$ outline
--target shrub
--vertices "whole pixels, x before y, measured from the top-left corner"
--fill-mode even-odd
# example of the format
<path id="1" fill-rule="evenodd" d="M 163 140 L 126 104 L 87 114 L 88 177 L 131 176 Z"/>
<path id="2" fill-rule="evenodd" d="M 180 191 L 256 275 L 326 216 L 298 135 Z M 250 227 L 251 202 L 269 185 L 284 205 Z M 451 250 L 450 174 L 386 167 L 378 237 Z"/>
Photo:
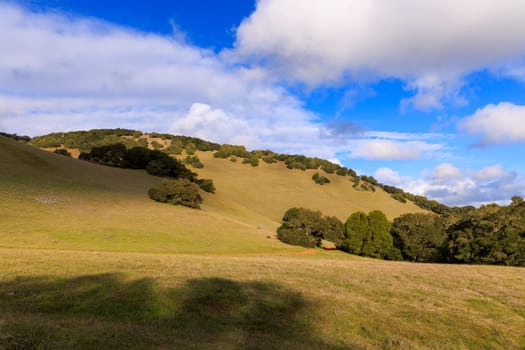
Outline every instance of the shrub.
<path id="1" fill-rule="evenodd" d="M 69 157 L 71 157 L 71 153 L 66 149 L 62 148 L 58 148 L 54 150 L 54 153 Z"/>
<path id="2" fill-rule="evenodd" d="M 272 156 L 264 156 L 262 159 L 264 162 L 270 164 L 275 163 L 278 161 Z"/>
<path id="3" fill-rule="evenodd" d="M 316 172 L 312 177 L 315 183 L 322 185 L 327 184 L 325 183 L 330 183 L 330 181 L 327 177 L 323 176 Z"/>
<path id="4" fill-rule="evenodd" d="M 196 182 L 203 191 L 210 193 L 215 193 L 216 188 L 215 187 L 212 180 L 210 179 L 200 179 L 196 181 Z"/>
<path id="5" fill-rule="evenodd" d="M 185 150 L 188 155 L 194 155 L 197 149 L 197 148 L 194 143 L 189 143 L 185 145 Z"/>
<path id="6" fill-rule="evenodd" d="M 151 145 L 155 150 L 159 150 L 163 148 L 163 145 L 160 143 L 156 141 L 152 141 L 151 144 Z"/>
<path id="7" fill-rule="evenodd" d="M 203 168 L 204 166 L 204 165 L 196 155 L 191 155 L 193 156 L 187 156 L 184 161 L 184 164 L 188 164 L 195 168 Z"/>
<path id="8" fill-rule="evenodd" d="M 192 208 L 200 208 L 200 203 L 202 202 L 202 198 L 199 192 L 199 188 L 196 184 L 191 182 L 187 179 L 177 179 L 173 180 L 163 180 L 159 186 L 160 187 L 152 188 L 147 192 L 150 198 L 156 201 L 177 205 L 181 205 Z"/>

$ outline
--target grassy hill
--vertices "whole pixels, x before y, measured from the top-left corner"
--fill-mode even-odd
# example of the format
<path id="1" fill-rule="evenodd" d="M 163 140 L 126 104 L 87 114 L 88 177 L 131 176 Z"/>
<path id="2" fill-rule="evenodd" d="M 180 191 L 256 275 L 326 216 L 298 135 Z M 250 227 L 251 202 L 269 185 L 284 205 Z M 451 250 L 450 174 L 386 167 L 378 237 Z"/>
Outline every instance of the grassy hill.
<path id="1" fill-rule="evenodd" d="M 206 195 L 201 211 L 156 203 L 147 197 L 146 191 L 160 180 L 141 171 L 104 167 L 55 154 L 0 137 L 0 349 L 394 349 L 525 349 L 525 269 L 496 266 L 476 266 L 421 264 L 364 259 L 340 252 L 327 252 L 285 245 L 273 237 L 284 211 L 292 206 L 305 206 L 344 219 L 354 210 L 382 209 L 391 219 L 402 213 L 422 210 L 409 203 L 399 203 L 380 190 L 364 192 L 353 190 L 349 178 L 327 175 L 332 182 L 322 187 L 311 181 L 312 171 L 287 170 L 283 164 L 260 164 L 257 168 L 212 157 L 211 152 L 198 153 L 205 167 L 197 170 L 201 177 L 213 179 L 217 188 L 216 195 Z"/>
<path id="2" fill-rule="evenodd" d="M 332 184 L 321 186 L 311 181 L 312 171 L 289 170 L 282 164 L 262 164 L 257 168 L 212 157 L 212 152 L 200 152 L 199 156 L 206 167 L 197 170 L 201 177 L 213 179 L 217 188 L 217 194 L 206 194 L 201 211 L 155 203 L 147 197 L 147 190 L 159 182 L 160 178 L 149 176 L 143 171 L 126 170 L 97 165 L 48 152 L 4 138 L 0 138 L 0 157 L 3 161 L 0 170 L 0 200 L 5 221 L 1 225 L 0 246 L 128 251 L 194 253 L 219 253 L 297 250 L 278 241 L 274 237 L 283 214 L 289 207 L 300 206 L 319 210 L 344 220 L 354 211 L 381 209 L 391 218 L 407 212 L 422 211 L 409 202 L 405 204 L 395 201 L 379 188 L 376 192 L 363 192 L 354 190 L 348 178 L 329 174 Z"/>

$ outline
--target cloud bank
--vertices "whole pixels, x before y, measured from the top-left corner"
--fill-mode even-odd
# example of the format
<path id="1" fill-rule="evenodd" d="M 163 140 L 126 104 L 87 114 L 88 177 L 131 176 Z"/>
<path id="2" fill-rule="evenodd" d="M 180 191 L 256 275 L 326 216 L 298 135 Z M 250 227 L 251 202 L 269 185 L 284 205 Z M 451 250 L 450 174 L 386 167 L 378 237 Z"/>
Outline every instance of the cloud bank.
<path id="1" fill-rule="evenodd" d="M 321 122 L 319 116 L 303 108 L 303 102 L 270 79 L 265 69 L 231 65 L 213 52 L 195 47 L 176 37 L 167 37 L 135 31 L 92 19 L 69 17 L 54 13 L 34 13 L 12 5 L 0 4 L 0 31 L 7 34 L 0 38 L 0 49 L 10 54 L 0 56 L 0 111 L 0 126 L 3 130 L 34 135 L 59 130 L 85 129 L 117 126 L 152 131 L 165 131 L 196 136 L 221 143 L 240 143 L 252 148 L 271 148 L 277 151 L 312 155 L 335 159 L 338 152 L 351 152 L 354 158 L 391 159 L 413 159 L 424 155 L 424 151 L 438 146 L 410 140 L 395 140 L 367 135 L 364 128 L 350 122 Z M 380 145 L 386 143 L 392 149 L 389 153 Z"/>
<path id="2" fill-rule="evenodd" d="M 346 79 L 372 81 L 387 78 L 397 78 L 407 82 L 407 88 L 416 92 L 415 96 L 404 101 L 404 105 L 423 109 L 441 107 L 443 99 L 461 104 L 465 101 L 458 94 L 464 75 L 484 68 L 495 69 L 502 67 L 525 57 L 525 2 L 518 0 L 465 0 L 460 2 L 453 0 L 411 0 L 393 1 L 371 0 L 260 0 L 254 13 L 242 22 L 237 31 L 237 39 L 233 55 L 240 56 L 242 60 L 251 59 L 270 67 L 278 74 L 294 81 L 299 81 L 311 86 L 339 84 Z M 523 72 L 519 65 L 512 67 L 512 72 Z"/>
<path id="3" fill-rule="evenodd" d="M 518 176 L 515 172 L 506 170 L 499 164 L 492 165 L 478 170 L 461 169 L 450 163 L 442 163 L 435 167 L 432 172 L 416 180 L 410 177 L 403 177 L 390 168 L 379 168 L 374 175 L 380 182 L 400 187 L 411 193 L 425 196 L 451 206 L 480 205 L 494 202 L 504 204 L 509 203 L 512 196 L 525 194 L 525 178 Z"/>
<path id="4" fill-rule="evenodd" d="M 462 120 L 459 126 L 460 129 L 470 134 L 479 135 L 480 138 L 476 145 L 481 147 L 501 144 L 525 142 L 525 106 L 503 102 L 496 105 L 490 104 L 478 110 L 472 115 Z"/>

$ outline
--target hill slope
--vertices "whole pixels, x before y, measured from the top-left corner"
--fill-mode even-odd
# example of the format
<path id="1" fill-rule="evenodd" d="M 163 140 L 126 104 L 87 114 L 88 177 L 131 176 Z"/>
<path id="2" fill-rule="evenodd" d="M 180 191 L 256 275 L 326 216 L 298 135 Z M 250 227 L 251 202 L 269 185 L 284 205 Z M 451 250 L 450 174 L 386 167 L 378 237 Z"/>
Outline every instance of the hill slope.
<path id="1" fill-rule="evenodd" d="M 290 171 L 281 164 L 261 164 L 258 168 L 213 158 L 210 153 L 199 154 L 205 166 L 200 172 L 202 176 L 214 178 L 217 188 L 217 195 L 206 195 L 202 211 L 156 203 L 147 197 L 146 190 L 160 181 L 144 172 L 100 166 L 47 152 L 0 137 L 0 348 L 121 349 L 417 349 L 523 349 L 525 345 L 525 270 L 521 268 L 482 266 L 417 264 L 366 259 L 344 253 L 316 250 L 317 254 L 305 255 L 303 249 L 286 245 L 272 237 L 283 210 L 293 205 L 322 209 L 326 213 L 344 218 L 353 209 L 381 208 L 391 217 L 414 207 L 396 202 L 379 190 L 375 193 L 355 191 L 344 177 L 330 176 L 332 183 L 322 187 L 313 183 L 310 172 Z"/>
<path id="2" fill-rule="evenodd" d="M 403 213 L 422 211 L 411 203 L 403 204 L 391 199 L 384 191 L 360 192 L 351 188 L 352 183 L 345 177 L 327 175 L 333 183 L 320 187 L 311 180 L 312 171 L 290 171 L 281 164 L 262 164 L 257 168 L 212 157 L 211 151 L 198 154 L 206 167 L 199 170 L 201 177 L 214 179 L 217 189 L 216 195 L 206 194 L 202 210 L 194 210 L 155 203 L 147 197 L 147 190 L 161 180 L 142 171 L 126 170 L 101 166 L 43 151 L 2 137 L 0 143 L 0 207 L 3 218 L 0 224 L 0 245 L 70 249 L 193 253 L 220 253 L 282 251 L 299 249 L 281 243 L 273 237 L 285 210 L 293 206 L 322 210 L 325 214 L 334 215 L 343 220 L 353 211 L 379 209 L 392 218 Z"/>

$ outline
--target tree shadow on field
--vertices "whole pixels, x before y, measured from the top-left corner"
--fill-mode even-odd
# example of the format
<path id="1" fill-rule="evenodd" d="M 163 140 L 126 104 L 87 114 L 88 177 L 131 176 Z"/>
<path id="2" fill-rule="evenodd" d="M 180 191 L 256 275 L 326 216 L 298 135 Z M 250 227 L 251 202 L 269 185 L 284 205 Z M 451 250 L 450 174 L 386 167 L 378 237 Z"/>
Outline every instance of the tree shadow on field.
<path id="1" fill-rule="evenodd" d="M 160 287 L 152 279 L 128 280 L 118 274 L 99 274 L 66 279 L 42 277 L 19 278 L 0 282 L 0 349 L 230 349 L 349 349 L 322 341 L 310 325 L 315 307 L 298 293 L 275 283 L 257 282 L 242 282 L 219 278 L 202 278 L 189 280 L 180 288 L 169 289 Z"/>

